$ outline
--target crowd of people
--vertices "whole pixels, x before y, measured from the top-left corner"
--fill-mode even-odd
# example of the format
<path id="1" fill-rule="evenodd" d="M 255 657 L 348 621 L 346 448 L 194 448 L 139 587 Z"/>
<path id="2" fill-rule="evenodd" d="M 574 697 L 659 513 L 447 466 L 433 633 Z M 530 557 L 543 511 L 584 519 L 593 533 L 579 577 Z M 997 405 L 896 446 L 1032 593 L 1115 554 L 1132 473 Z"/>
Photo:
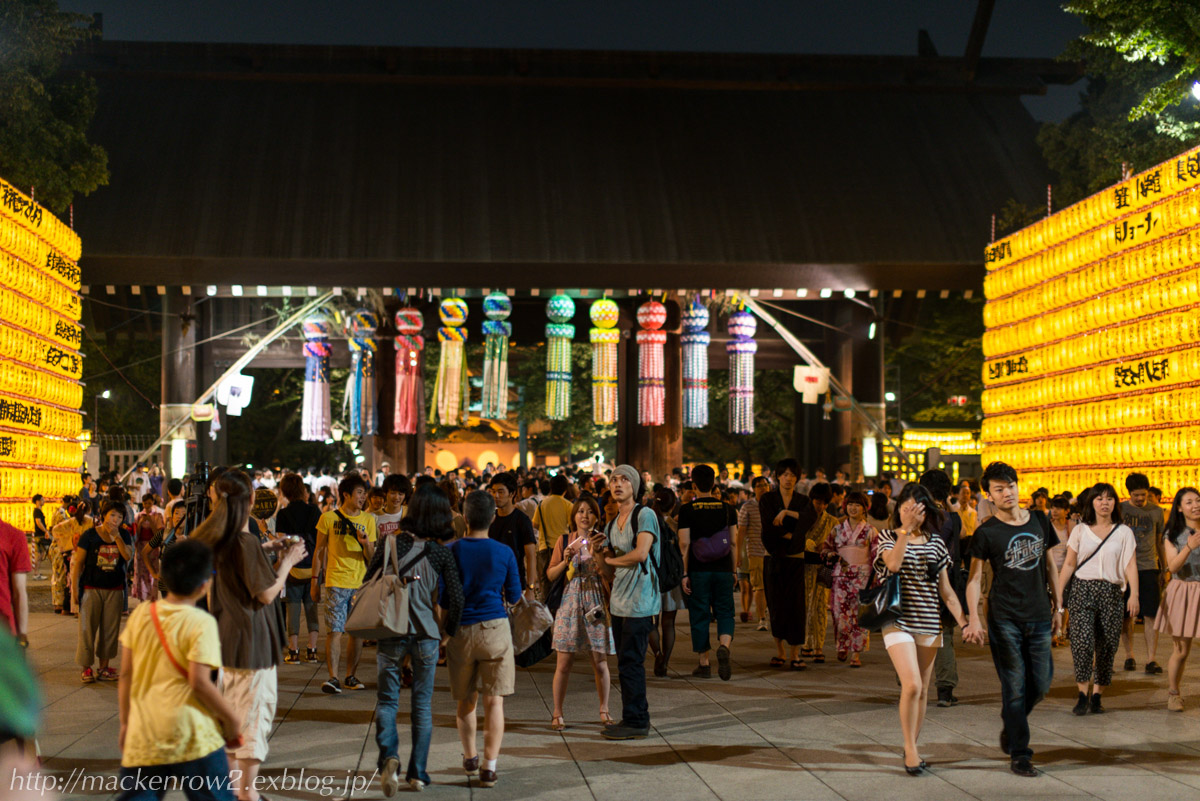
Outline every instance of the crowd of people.
<path id="1" fill-rule="evenodd" d="M 226 798 L 258 801 L 255 778 L 268 753 L 280 665 L 325 662 L 327 695 L 366 689 L 357 672 L 365 650 L 375 650 L 377 761 L 384 795 L 427 786 L 434 674 L 447 668 L 466 774 L 482 787 L 495 786 L 504 731 L 504 698 L 514 693 L 517 660 L 508 615 L 523 599 L 544 603 L 554 617 L 545 652 L 556 654 L 550 729 L 561 732 L 585 715 L 564 708 L 575 658 L 585 654 L 594 674 L 600 735 L 609 740 L 644 739 L 651 729 L 645 659 L 652 653 L 655 677 L 671 673 L 677 611 L 687 609 L 694 678 L 731 680 L 737 622 L 769 632 L 776 650 L 765 667 L 797 671 L 825 663 L 829 638 L 837 663 L 859 669 L 873 633 L 860 624 L 860 606 L 871 593 L 887 598 L 877 632 L 897 677 L 905 770 L 915 777 L 928 772 L 918 741 L 933 690 L 941 708 L 958 703 L 954 628 L 966 643 L 989 645 L 1001 688 L 1001 747 L 1016 774 L 1036 777 L 1027 719 L 1053 680 L 1051 649 L 1069 640 L 1078 694 L 1075 715 L 1100 714 L 1122 646 L 1125 671 L 1135 670 L 1135 623 L 1144 620 L 1145 674 L 1158 675 L 1158 633 L 1173 640 L 1166 671 L 1168 711 L 1183 710 L 1180 681 L 1200 616 L 1200 490 L 1181 488 L 1164 516 L 1159 493 L 1137 472 L 1125 481 L 1126 501 L 1108 483 L 1054 496 L 1039 488 L 1023 508 L 1014 468 L 993 462 L 979 479 L 954 486 L 945 472 L 932 469 L 912 484 L 888 479 L 853 485 L 844 474 L 808 476 L 795 459 L 784 459 L 760 475 L 735 478 L 702 464 L 660 480 L 625 464 L 599 475 L 563 470 L 426 472 L 420 475 L 316 472 L 212 470 L 207 484 L 208 515 L 189 532 L 179 479 L 129 488 L 87 476 L 78 496 L 65 497 L 33 537 L 48 539 L 55 613 L 79 615 L 76 655 L 83 682 L 119 681 L 123 773 L 220 776 L 235 768 Z M 365 632 L 353 623 L 356 592 L 389 574 L 408 587 L 404 631 Z M 410 689 L 411 751 L 402 774 L 396 722 L 402 688 Z M 10 627 L 22 637 L 27 600 L 8 602 Z M 621 695 L 619 716 L 609 713 L 613 656 Z M 476 740 L 479 706 L 484 714 L 482 750 Z M 320 655 L 319 611 L 327 629 Z"/>

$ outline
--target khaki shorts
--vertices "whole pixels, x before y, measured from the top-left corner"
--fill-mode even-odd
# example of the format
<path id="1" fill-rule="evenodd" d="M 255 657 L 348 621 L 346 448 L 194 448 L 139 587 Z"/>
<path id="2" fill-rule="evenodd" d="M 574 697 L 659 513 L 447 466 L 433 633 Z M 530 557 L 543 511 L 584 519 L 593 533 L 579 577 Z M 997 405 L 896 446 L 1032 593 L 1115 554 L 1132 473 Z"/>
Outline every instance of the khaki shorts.
<path id="1" fill-rule="evenodd" d="M 269 752 L 268 739 L 271 732 L 277 705 L 277 683 L 276 668 L 251 670 L 224 668 L 221 673 L 221 694 L 243 720 L 241 733 L 244 737 L 244 743 L 241 747 L 227 750 L 228 757 L 235 759 L 253 759 L 264 762 Z"/>
<path id="2" fill-rule="evenodd" d="M 511 630 L 507 617 L 459 627 L 447 646 L 447 661 L 452 699 L 465 700 L 477 691 L 486 696 L 507 696 L 515 693 L 515 665 Z"/>
<path id="3" fill-rule="evenodd" d="M 763 591 L 765 588 L 763 574 L 763 557 L 758 557 L 750 556 L 747 560 L 749 571 L 751 587 L 753 591 Z"/>

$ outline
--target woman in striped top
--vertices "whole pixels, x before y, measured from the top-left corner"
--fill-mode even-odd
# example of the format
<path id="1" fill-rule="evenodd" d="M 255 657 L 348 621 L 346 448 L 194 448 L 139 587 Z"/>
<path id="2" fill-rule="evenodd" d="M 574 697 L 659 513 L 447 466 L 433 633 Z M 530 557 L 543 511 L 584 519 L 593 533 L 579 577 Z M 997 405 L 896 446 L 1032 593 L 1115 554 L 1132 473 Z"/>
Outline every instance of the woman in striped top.
<path id="1" fill-rule="evenodd" d="M 880 533 L 875 568 L 881 579 L 899 573 L 901 590 L 901 616 L 882 630 L 884 645 L 901 682 L 899 713 L 904 742 L 904 764 L 909 775 L 921 776 L 927 767 L 918 752 L 917 742 L 923 722 L 934 660 L 942 643 L 939 596 L 961 628 L 966 624 L 958 599 L 949 581 L 947 570 L 951 561 L 945 544 L 937 534 L 943 523 L 943 513 L 926 489 L 910 482 L 897 499 L 892 521 L 893 529 Z"/>

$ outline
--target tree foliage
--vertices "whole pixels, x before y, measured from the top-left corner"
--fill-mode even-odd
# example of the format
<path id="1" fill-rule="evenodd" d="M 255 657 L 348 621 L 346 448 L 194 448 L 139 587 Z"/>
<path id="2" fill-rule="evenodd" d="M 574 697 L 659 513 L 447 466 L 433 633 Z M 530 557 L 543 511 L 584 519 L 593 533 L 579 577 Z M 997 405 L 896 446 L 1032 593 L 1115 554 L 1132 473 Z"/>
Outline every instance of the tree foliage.
<path id="1" fill-rule="evenodd" d="M 885 359 L 888 365 L 898 367 L 900 376 L 899 400 L 905 421 L 932 422 L 968 422 L 982 419 L 983 363 L 982 338 L 984 331 L 981 298 L 942 300 L 925 300 L 916 319 L 919 324 L 896 345 L 888 348 Z M 951 395 L 965 395 L 969 400 L 965 407 L 950 406 L 947 401 Z"/>
<path id="2" fill-rule="evenodd" d="M 64 57 L 80 42 L 94 35 L 89 16 L 60 12 L 55 0 L 4 0 L 0 5 L 0 174 L 23 191 L 35 186 L 37 200 L 56 214 L 64 214 L 76 194 L 86 195 L 108 182 L 107 154 L 102 147 L 88 142 L 86 133 L 97 108 L 97 90 L 94 82 L 84 75 L 64 75 L 59 72 Z"/>

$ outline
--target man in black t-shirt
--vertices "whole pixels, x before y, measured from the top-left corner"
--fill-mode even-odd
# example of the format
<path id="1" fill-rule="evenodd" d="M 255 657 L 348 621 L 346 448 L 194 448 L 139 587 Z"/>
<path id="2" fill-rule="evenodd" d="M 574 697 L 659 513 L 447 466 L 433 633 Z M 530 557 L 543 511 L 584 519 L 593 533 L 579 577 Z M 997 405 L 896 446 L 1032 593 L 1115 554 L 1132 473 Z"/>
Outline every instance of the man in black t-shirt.
<path id="1" fill-rule="evenodd" d="M 682 584 L 689 612 L 693 650 L 699 655 L 699 665 L 693 672 L 694 677 L 711 677 L 709 628 L 711 620 L 716 619 L 719 645 L 717 649 L 718 671 L 720 678 L 727 681 L 731 676 L 730 647 L 735 627 L 733 593 L 735 582 L 732 547 L 733 533 L 737 525 L 736 509 L 719 499 L 719 489 L 714 493 L 715 473 L 711 467 L 702 464 L 693 469 L 691 476 L 698 496 L 681 507 L 678 519 L 680 545 L 685 558 L 685 573 Z"/>
<path id="2" fill-rule="evenodd" d="M 999 746 L 1011 758 L 1011 770 L 1018 775 L 1031 777 L 1039 775 L 1032 762 L 1028 716 L 1049 689 L 1054 674 L 1050 638 L 1060 630 L 1062 619 L 1062 590 L 1048 551 L 1059 541 L 1044 514 L 1019 508 L 1016 470 L 1000 461 L 987 466 L 980 484 L 995 509 L 995 515 L 976 528 L 970 544 L 971 567 L 967 590 L 969 624 L 964 631 L 964 640 L 982 644 L 985 634 L 978 615 L 984 561 L 992 566 L 993 580 L 989 596 L 987 635 L 1002 691 L 1002 728 Z M 1053 607 L 1048 590 L 1053 592 Z"/>
<path id="3" fill-rule="evenodd" d="M 519 570 L 522 588 L 531 597 L 536 597 L 539 583 L 537 576 L 537 537 L 530 518 L 521 510 L 515 506 L 517 483 L 515 474 L 506 471 L 492 478 L 489 488 L 496 502 L 496 516 L 489 529 L 488 538 L 502 542 L 513 550 Z"/>

